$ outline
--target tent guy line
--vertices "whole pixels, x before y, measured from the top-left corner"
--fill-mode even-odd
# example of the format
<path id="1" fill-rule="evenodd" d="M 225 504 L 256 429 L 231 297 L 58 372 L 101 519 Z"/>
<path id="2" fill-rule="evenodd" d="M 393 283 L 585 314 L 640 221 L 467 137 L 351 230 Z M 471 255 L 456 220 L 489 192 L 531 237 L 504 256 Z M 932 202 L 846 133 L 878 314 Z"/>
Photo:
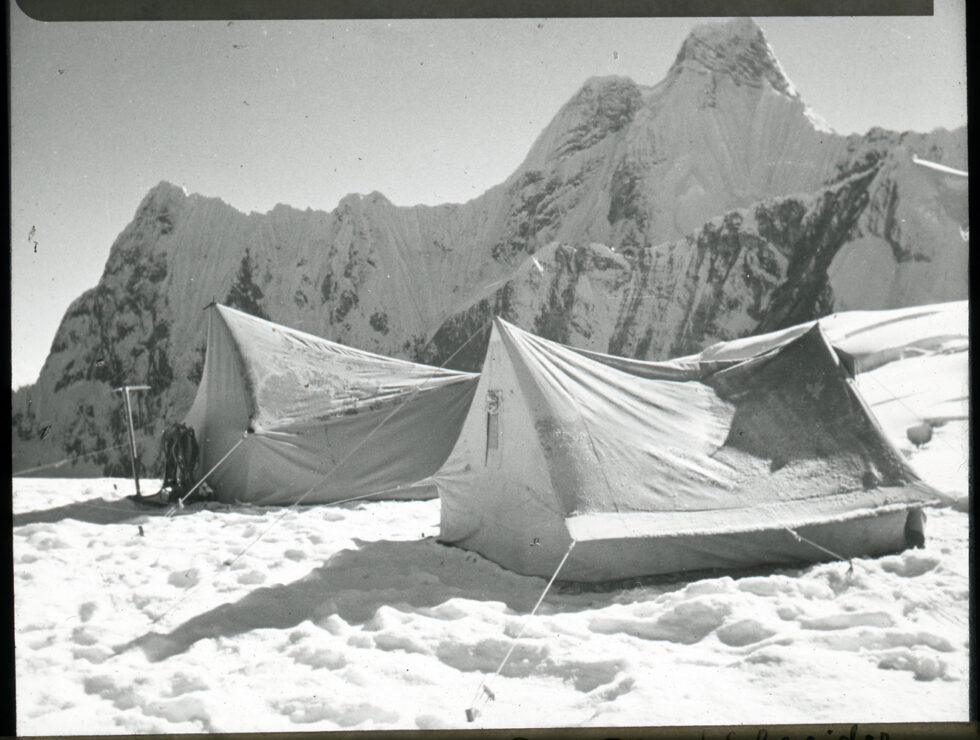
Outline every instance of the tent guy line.
<path id="1" fill-rule="evenodd" d="M 853 571 L 853 562 L 852 558 L 845 557 L 819 544 L 808 538 L 801 535 L 793 529 L 785 526 L 786 531 L 792 535 L 797 541 L 805 542 L 815 547 L 825 553 L 830 555 L 841 562 L 846 561 L 849 565 L 848 571 L 849 573 Z"/>
<path id="2" fill-rule="evenodd" d="M 177 500 L 176 505 L 169 510 L 166 515 L 168 518 L 173 516 L 178 509 L 182 509 L 187 498 L 203 484 L 207 479 L 240 445 L 247 440 L 247 431 L 238 442 L 209 470 L 181 497 Z"/>
<path id="3" fill-rule="evenodd" d="M 476 705 L 482 701 L 486 702 L 493 699 L 495 695 L 488 686 L 501 672 L 513 653 L 519 640 L 526 630 L 529 618 L 534 616 L 570 555 L 577 541 L 572 539 L 564 556 L 556 568 L 534 606 L 522 623 L 521 629 L 513 639 L 510 647 L 492 676 L 483 680 L 480 684 L 470 706 L 465 712 L 468 721 L 473 722 L 480 713 Z"/>

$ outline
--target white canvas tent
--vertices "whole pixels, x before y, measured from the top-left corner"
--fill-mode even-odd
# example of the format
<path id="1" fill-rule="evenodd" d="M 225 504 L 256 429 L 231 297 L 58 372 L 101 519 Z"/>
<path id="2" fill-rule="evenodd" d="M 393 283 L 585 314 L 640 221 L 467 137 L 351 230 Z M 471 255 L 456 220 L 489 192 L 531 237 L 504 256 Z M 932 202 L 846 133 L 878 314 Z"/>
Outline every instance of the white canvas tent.
<path id="1" fill-rule="evenodd" d="M 201 473 L 218 463 L 244 436 L 244 441 L 207 479 L 221 501 L 263 504 L 324 503 L 370 494 L 377 498 L 434 498 L 433 485 L 422 482 L 442 464 L 455 441 L 473 395 L 478 376 L 379 356 L 269 322 L 215 303 L 210 309 L 207 353 L 200 387 L 185 422 L 194 429 L 201 449 Z"/>
<path id="2" fill-rule="evenodd" d="M 902 550 L 908 511 L 939 500 L 938 494 L 922 483 L 881 431 L 820 327 L 812 326 L 746 360 L 707 365 L 692 357 L 673 363 L 647 363 L 587 354 L 534 336 L 498 319 L 494 325 L 483 369 L 470 409 L 451 454 L 434 478 L 441 500 L 441 540 L 476 551 L 514 571 L 546 577 L 553 573 L 574 540 L 576 545 L 561 572 L 562 579 L 594 581 L 694 570 L 822 559 L 826 554 L 801 537 L 845 557 Z"/>
<path id="3" fill-rule="evenodd" d="M 970 411 L 969 364 L 969 302 L 963 301 L 886 310 L 849 311 L 831 315 L 819 320 L 820 326 L 839 354 L 844 354 L 854 370 L 856 386 L 879 422 L 896 444 L 907 444 L 906 429 L 924 422 L 940 425 L 948 421 L 968 419 Z M 722 366 L 777 347 L 811 328 L 817 321 L 775 332 L 717 344 L 704 350 L 700 356 L 704 364 Z"/>
<path id="4" fill-rule="evenodd" d="M 818 323 L 833 347 L 853 358 L 856 373 L 867 372 L 895 360 L 910 356 L 964 347 L 969 342 L 969 306 L 967 300 L 944 303 L 884 310 L 858 310 L 843 312 L 774 332 L 719 343 L 705 349 L 697 358 L 703 363 L 741 361 L 777 347 L 806 332 Z"/>

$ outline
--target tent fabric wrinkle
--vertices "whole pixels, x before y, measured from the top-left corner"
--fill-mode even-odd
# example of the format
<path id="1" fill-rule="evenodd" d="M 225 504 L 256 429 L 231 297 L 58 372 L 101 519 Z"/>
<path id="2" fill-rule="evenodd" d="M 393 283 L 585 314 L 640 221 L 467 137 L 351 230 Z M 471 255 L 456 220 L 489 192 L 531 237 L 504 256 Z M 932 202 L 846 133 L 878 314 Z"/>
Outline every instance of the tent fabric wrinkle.
<path id="1" fill-rule="evenodd" d="M 588 358 L 639 377 L 646 377 L 652 379 L 685 381 L 700 379 L 704 371 L 704 367 L 700 360 L 699 356 L 695 355 L 663 361 L 649 361 L 617 356 L 579 348 L 568 347 L 574 352 Z"/>
<path id="2" fill-rule="evenodd" d="M 210 310 L 207 351 L 202 379 L 186 423 L 194 428 L 202 448 L 202 471 L 217 462 L 246 431 L 249 437 L 230 463 L 220 466 L 208 480 L 220 500 L 261 504 L 322 503 L 369 495 L 380 498 L 434 498 L 435 488 L 424 480 L 439 468 L 451 449 L 476 388 L 477 376 L 390 358 L 346 346 L 215 304 Z"/>
<path id="3" fill-rule="evenodd" d="M 431 393 L 445 385 L 459 382 L 462 378 L 475 376 L 390 358 L 356 349 L 284 327 L 270 327 L 266 321 L 220 305 L 215 308 L 223 318 L 243 359 L 254 401 L 256 427 L 272 429 L 298 424 L 309 424 L 366 407 L 376 408 L 385 401 L 395 401 L 412 393 Z"/>
<path id="4" fill-rule="evenodd" d="M 647 488 L 645 495 L 657 497 L 659 490 L 671 497 L 697 498 L 699 490 L 692 480 L 708 479 L 724 486 L 730 479 L 730 467 L 711 458 L 713 453 L 723 444 L 727 427 L 726 418 L 734 410 L 703 385 L 670 380 L 638 383 L 633 376 L 579 355 L 574 351 L 519 330 L 503 333 L 503 341 L 511 351 L 511 360 L 530 386 L 538 392 L 547 411 L 538 415 L 535 425 L 544 455 L 558 464 L 551 465 L 554 486 L 568 502 L 569 512 L 601 510 L 615 504 L 621 508 L 646 508 L 637 498 L 636 482 L 628 479 L 641 467 L 650 478 L 664 482 L 658 489 Z M 592 485 L 580 485 L 576 480 L 593 479 Z"/>
<path id="5" fill-rule="evenodd" d="M 776 342 L 763 343 L 746 359 L 722 355 L 697 365 L 688 357 L 681 363 L 617 362 L 539 338 L 498 318 L 494 323 L 483 371 L 459 436 L 444 465 L 433 476 L 442 505 L 440 540 L 478 551 L 501 565 L 526 574 L 549 576 L 573 539 L 580 542 L 562 572 L 569 580 L 605 580 L 694 569 L 813 559 L 819 552 L 787 536 L 786 527 L 825 538 L 835 551 L 853 554 L 900 549 L 905 512 L 938 499 L 936 492 L 921 482 L 880 429 L 820 325 L 810 324 Z"/>

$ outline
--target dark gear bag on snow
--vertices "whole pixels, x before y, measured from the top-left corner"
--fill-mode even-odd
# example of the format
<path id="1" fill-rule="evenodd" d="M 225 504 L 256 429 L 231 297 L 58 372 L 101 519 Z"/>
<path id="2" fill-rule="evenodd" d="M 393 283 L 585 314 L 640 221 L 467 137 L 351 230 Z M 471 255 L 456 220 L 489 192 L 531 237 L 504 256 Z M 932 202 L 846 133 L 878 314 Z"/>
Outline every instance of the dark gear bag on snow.
<path id="1" fill-rule="evenodd" d="M 199 448 L 194 430 L 178 421 L 164 431 L 162 449 L 164 460 L 163 487 L 162 492 L 169 493 L 169 501 L 174 502 L 183 497 L 195 484 L 199 459 Z"/>

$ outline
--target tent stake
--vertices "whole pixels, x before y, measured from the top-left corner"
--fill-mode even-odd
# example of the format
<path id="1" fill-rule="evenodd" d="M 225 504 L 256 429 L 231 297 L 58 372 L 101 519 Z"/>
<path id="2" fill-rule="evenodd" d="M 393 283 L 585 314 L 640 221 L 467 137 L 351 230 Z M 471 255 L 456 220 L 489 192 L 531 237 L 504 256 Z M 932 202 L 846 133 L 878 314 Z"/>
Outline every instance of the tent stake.
<path id="1" fill-rule="evenodd" d="M 130 396 L 130 391 L 136 391 L 151 390 L 150 386 L 143 385 L 135 386 L 127 386 L 113 389 L 113 392 L 123 392 L 128 421 L 128 431 L 129 435 L 132 470 L 137 498 L 141 498 L 138 468 L 136 453 L 135 437 L 132 414 L 132 408 Z"/>

